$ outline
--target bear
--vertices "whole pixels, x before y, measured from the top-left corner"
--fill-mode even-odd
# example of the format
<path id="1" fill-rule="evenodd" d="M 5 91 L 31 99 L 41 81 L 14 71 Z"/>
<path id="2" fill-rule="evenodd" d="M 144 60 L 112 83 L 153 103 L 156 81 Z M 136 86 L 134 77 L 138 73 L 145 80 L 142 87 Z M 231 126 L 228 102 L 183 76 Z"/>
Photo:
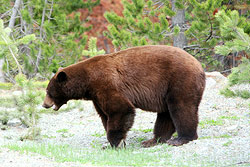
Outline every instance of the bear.
<path id="1" fill-rule="evenodd" d="M 135 109 L 139 108 L 146 111 L 157 113 L 152 139 L 142 142 L 142 147 L 150 147 L 160 143 L 165 143 L 175 146 L 180 146 L 198 138 L 197 132 L 198 120 L 198 109 L 203 93 L 205 86 L 205 73 L 199 61 L 185 51 L 177 47 L 162 45 L 148 45 L 135 47 L 109 54 L 96 56 L 69 66 L 58 70 L 58 71 L 50 80 L 46 90 L 47 94 L 44 100 L 43 107 L 48 108 L 54 106 L 54 110 L 58 110 L 63 104 L 72 99 L 78 100 L 80 99 L 92 101 L 96 110 L 100 117 L 107 135 L 107 139 L 112 147 L 121 147 L 126 145 L 125 141 L 127 133 L 133 124 L 135 115 Z M 173 139 L 172 134 L 177 131 L 177 137 Z"/>

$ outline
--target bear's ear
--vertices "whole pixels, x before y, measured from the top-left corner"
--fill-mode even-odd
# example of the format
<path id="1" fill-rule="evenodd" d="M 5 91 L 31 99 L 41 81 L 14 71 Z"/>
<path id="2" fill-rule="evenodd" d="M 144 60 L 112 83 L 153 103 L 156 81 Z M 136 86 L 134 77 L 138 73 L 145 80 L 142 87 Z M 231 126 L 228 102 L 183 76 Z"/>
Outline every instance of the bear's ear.
<path id="1" fill-rule="evenodd" d="M 63 69 L 63 67 L 59 67 L 58 70 L 59 71 Z"/>
<path id="2" fill-rule="evenodd" d="M 58 82 L 63 82 L 67 80 L 67 76 L 65 72 L 64 71 L 60 71 L 62 72 L 59 72 L 56 78 Z"/>

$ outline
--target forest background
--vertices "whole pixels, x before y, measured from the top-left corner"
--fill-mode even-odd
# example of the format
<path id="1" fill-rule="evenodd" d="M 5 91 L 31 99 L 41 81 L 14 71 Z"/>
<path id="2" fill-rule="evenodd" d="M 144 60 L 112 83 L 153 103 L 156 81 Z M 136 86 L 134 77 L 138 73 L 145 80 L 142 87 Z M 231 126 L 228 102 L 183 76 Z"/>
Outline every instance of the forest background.
<path id="1" fill-rule="evenodd" d="M 225 73 L 230 72 L 232 67 L 238 66 L 243 57 L 249 58 L 250 48 L 250 9 L 249 1 L 245 0 L 151 0 L 73 0 L 69 1 L 59 0 L 0 0 L 0 73 L 1 81 L 5 81 L 15 83 L 14 77 L 19 73 L 24 73 L 28 79 L 33 78 L 41 80 L 46 80 L 50 78 L 52 74 L 56 72 L 59 67 L 64 67 L 82 60 L 89 57 L 99 54 L 114 52 L 134 46 L 153 44 L 173 45 L 182 48 L 197 58 L 202 64 L 206 71 L 212 71 L 216 70 Z"/>

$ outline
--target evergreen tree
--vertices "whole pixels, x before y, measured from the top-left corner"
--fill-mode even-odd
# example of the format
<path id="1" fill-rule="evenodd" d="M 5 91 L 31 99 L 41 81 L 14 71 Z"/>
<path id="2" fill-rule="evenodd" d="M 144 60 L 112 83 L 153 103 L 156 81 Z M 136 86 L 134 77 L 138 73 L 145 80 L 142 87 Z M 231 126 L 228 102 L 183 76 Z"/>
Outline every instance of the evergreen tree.
<path id="1" fill-rule="evenodd" d="M 216 14 L 217 19 L 220 23 L 220 30 L 222 38 L 225 44 L 221 46 L 216 46 L 216 53 L 218 53 L 225 56 L 231 53 L 233 53 L 241 51 L 246 51 L 249 55 L 250 53 L 250 39 L 249 34 L 245 33 L 243 28 L 240 28 L 240 22 L 246 23 L 246 19 L 244 18 L 240 18 L 239 14 L 238 12 L 234 10 L 235 11 L 229 11 L 226 13 L 225 11 L 221 11 Z"/>
<path id="2" fill-rule="evenodd" d="M 68 1 L 60 0 L 22 0 L 17 14 L 19 17 L 15 20 L 15 24 L 12 35 L 15 40 L 26 35 L 34 33 L 37 38 L 36 42 L 26 45 L 19 46 L 19 55 L 23 65 L 24 66 L 23 71 L 28 77 L 33 77 L 38 73 L 42 74 L 39 76 L 47 78 L 50 77 L 51 72 L 56 72 L 58 67 L 63 66 L 61 67 L 77 62 L 81 57 L 81 52 L 84 48 L 87 40 L 87 36 L 82 34 L 92 28 L 90 27 L 84 27 L 85 21 L 81 21 L 80 17 L 80 13 L 76 12 L 78 8 L 87 8 L 90 10 L 95 6 L 99 4 L 101 0 L 87 0 L 89 1 L 75 0 Z M 9 16 L 11 14 L 7 14 L 4 18 L 7 21 L 11 20 Z M 12 1 L 5 7 L 11 8 Z M 15 71 L 11 73 L 15 75 Z"/>
<path id="3" fill-rule="evenodd" d="M 105 51 L 103 49 L 98 51 L 97 46 L 97 38 L 92 37 L 92 39 L 91 37 L 88 43 L 88 50 L 84 50 L 83 49 L 82 54 L 89 57 L 93 57 L 97 55 L 101 55 L 105 53 Z"/>
<path id="4" fill-rule="evenodd" d="M 113 45 L 118 49 L 123 49 L 128 47 L 149 44 L 164 44 L 178 46 L 183 48 L 200 60 L 205 67 L 213 69 L 218 68 L 219 64 L 215 56 L 215 46 L 230 39 L 223 38 L 220 31 L 221 31 L 220 26 L 225 23 L 214 17 L 219 10 L 222 11 L 231 12 L 228 8 L 231 4 L 230 0 L 223 1 L 221 0 L 171 0 L 171 4 L 168 0 L 151 1 L 153 0 L 131 0 L 133 1 L 123 0 L 124 9 L 123 16 L 118 16 L 116 13 L 108 12 L 104 15 L 110 24 L 108 27 L 108 32 L 104 32 L 106 36 L 112 39 Z M 239 16 L 239 25 L 248 36 L 250 27 L 249 22 L 244 21 L 244 16 Z M 180 45 L 175 43 L 176 38 L 178 40 L 183 40 Z M 246 4 L 246 1 L 237 1 L 237 4 Z M 178 20 L 177 19 L 185 16 L 186 21 Z M 185 36 L 181 33 L 185 30 Z"/>
<path id="5" fill-rule="evenodd" d="M 173 16 L 175 13 L 170 9 L 170 5 L 168 1 L 160 2 L 155 2 L 151 0 L 147 1 L 141 0 L 132 0 L 132 4 L 128 1 L 124 0 L 122 2 L 124 7 L 123 14 L 125 16 L 118 16 L 116 13 L 110 12 L 105 13 L 105 17 L 110 24 L 108 27 L 108 32 L 105 32 L 105 35 L 111 39 L 114 46 L 118 49 L 122 49 L 127 48 L 133 46 L 137 46 L 149 44 L 155 44 L 160 43 L 166 41 L 165 37 L 171 32 L 168 21 L 165 16 L 168 15 Z M 161 10 L 158 9 L 164 6 Z"/>
<path id="6" fill-rule="evenodd" d="M 191 25 L 187 30 L 185 33 L 187 37 L 189 40 L 189 46 L 183 49 L 185 49 L 186 50 L 193 55 L 194 55 L 202 62 L 205 67 L 207 65 L 216 67 L 220 65 L 219 64 L 217 60 L 213 58 L 214 53 L 213 49 L 217 44 L 220 40 L 220 33 L 218 28 L 219 24 L 219 22 L 215 19 L 215 15 L 219 8 L 226 8 L 222 6 L 222 0 L 208 0 L 201 2 L 201 3 L 196 0 L 189 0 L 190 4 L 192 5 L 190 9 L 189 8 L 190 12 L 188 15 L 189 21 Z"/>
<path id="7" fill-rule="evenodd" d="M 35 34 L 27 35 L 15 41 L 10 38 L 11 29 L 9 27 L 5 28 L 4 27 L 3 20 L 0 19 L 0 59 L 3 59 L 10 65 L 8 66 L 12 68 L 10 69 L 17 71 L 18 73 L 22 73 L 22 67 L 19 62 L 20 61 L 20 57 L 18 54 L 18 46 L 22 44 L 27 44 L 31 41 L 35 40 Z"/>

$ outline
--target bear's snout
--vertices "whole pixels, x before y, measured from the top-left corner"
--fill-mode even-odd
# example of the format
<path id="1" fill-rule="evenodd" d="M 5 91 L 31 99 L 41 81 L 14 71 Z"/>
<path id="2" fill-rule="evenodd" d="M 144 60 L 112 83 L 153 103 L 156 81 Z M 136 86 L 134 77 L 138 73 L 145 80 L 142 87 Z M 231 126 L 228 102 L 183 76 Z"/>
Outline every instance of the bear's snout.
<path id="1" fill-rule="evenodd" d="M 53 100 L 47 95 L 46 96 L 44 100 L 44 102 L 42 106 L 45 108 L 49 108 L 53 106 L 54 104 Z"/>
<path id="2" fill-rule="evenodd" d="M 48 106 L 47 104 L 43 103 L 42 107 L 46 108 L 47 109 L 53 106 Z"/>

